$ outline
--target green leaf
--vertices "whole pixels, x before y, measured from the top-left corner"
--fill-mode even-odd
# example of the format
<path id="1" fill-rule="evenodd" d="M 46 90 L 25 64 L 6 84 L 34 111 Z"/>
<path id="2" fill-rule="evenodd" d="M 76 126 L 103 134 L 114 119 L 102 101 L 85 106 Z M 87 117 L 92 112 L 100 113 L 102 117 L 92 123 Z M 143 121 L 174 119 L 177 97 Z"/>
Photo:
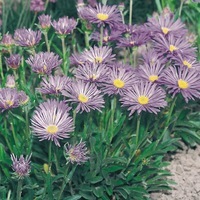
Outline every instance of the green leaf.
<path id="1" fill-rule="evenodd" d="M 73 195 L 73 196 L 65 198 L 63 199 L 66 200 L 77 200 L 81 198 L 83 196 L 79 195 Z"/>
<path id="2" fill-rule="evenodd" d="M 103 179 L 103 177 L 101 176 L 95 176 L 97 177 L 92 177 L 89 179 L 87 180 L 91 182 L 89 183 L 95 184 L 102 181 Z"/>

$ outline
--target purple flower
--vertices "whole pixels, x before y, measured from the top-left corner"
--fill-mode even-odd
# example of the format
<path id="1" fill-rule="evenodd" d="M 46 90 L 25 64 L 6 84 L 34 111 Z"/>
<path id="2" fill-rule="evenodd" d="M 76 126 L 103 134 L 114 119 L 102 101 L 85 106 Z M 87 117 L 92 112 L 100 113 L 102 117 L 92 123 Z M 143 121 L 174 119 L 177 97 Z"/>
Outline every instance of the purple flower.
<path id="1" fill-rule="evenodd" d="M 51 17 L 52 16 L 43 14 L 38 17 L 40 27 L 42 28 L 40 29 L 47 30 L 51 27 Z"/>
<path id="2" fill-rule="evenodd" d="M 70 84 L 71 81 L 70 78 L 69 78 L 65 76 L 57 76 L 59 75 L 53 76 L 51 75 L 47 78 L 49 79 L 43 78 L 43 79 L 40 85 L 40 88 L 36 89 L 39 91 L 43 94 L 61 94 L 61 92 L 64 88 L 66 85 Z"/>
<path id="3" fill-rule="evenodd" d="M 72 104 L 77 103 L 76 111 L 82 113 L 83 111 L 90 112 L 90 110 L 96 110 L 101 111 L 101 107 L 102 109 L 104 107 L 104 103 L 103 96 L 101 93 L 101 91 L 97 89 L 97 86 L 88 82 L 86 83 L 80 80 L 78 81 L 73 82 L 65 88 L 66 89 L 62 91 L 62 94 L 67 97 L 67 102 L 72 102 Z"/>
<path id="4" fill-rule="evenodd" d="M 126 106 L 130 112 L 129 116 L 133 115 L 133 114 L 136 110 L 139 115 L 141 112 L 142 111 L 146 111 L 148 112 L 157 114 L 160 110 L 160 108 L 166 107 L 167 103 L 165 100 L 166 95 L 163 89 L 159 87 L 155 84 L 153 84 L 149 82 L 140 82 L 134 85 L 128 90 L 123 94 L 120 100 L 122 102 L 122 106 Z"/>
<path id="5" fill-rule="evenodd" d="M 6 62 L 6 63 L 10 68 L 14 69 L 18 69 L 20 65 L 21 60 L 21 56 L 18 54 L 11 54 L 9 58 L 5 58 Z"/>
<path id="6" fill-rule="evenodd" d="M 123 94 L 125 91 L 126 90 L 138 81 L 134 70 L 130 70 L 130 68 L 123 64 L 117 63 L 116 62 L 114 66 L 109 68 L 107 80 L 103 83 L 102 84 L 102 91 L 107 94 L 109 95 L 116 94 Z"/>
<path id="7" fill-rule="evenodd" d="M 96 84 L 98 86 L 102 85 L 100 84 L 106 81 L 108 77 L 108 67 L 106 65 L 102 64 L 89 63 L 85 63 L 85 64 L 79 66 L 75 71 L 75 75 L 76 79 L 79 79 L 87 82 L 91 82 Z"/>
<path id="8" fill-rule="evenodd" d="M 95 8 L 91 7 L 92 6 L 83 7 L 79 12 L 79 16 L 84 19 L 89 21 L 90 23 L 94 23 L 98 25 L 98 27 L 103 26 L 107 24 L 111 27 L 118 23 L 121 23 L 121 15 L 117 7 L 118 6 L 110 6 L 98 4 Z"/>
<path id="9" fill-rule="evenodd" d="M 32 47 L 36 45 L 40 42 L 41 38 L 41 32 L 39 31 L 34 31 L 30 29 L 28 29 L 22 28 L 24 29 L 19 29 L 15 30 L 14 37 L 15 43 L 20 46 L 25 47 Z"/>
<path id="10" fill-rule="evenodd" d="M 1 89 L 0 90 L 0 109 L 2 112 L 9 109 L 19 107 L 19 95 L 18 91 L 14 88 L 3 88 Z"/>
<path id="11" fill-rule="evenodd" d="M 168 39 L 163 36 L 164 35 L 158 34 L 158 37 L 155 38 L 155 42 L 154 45 L 157 52 L 160 56 L 167 54 L 168 57 L 172 58 L 174 56 L 178 56 L 176 55 L 180 54 L 184 56 L 195 56 L 195 48 L 192 48 L 191 44 L 187 42 L 185 38 L 176 38 L 172 35 L 169 35 Z"/>
<path id="12" fill-rule="evenodd" d="M 70 56 L 70 64 L 73 65 L 80 65 L 85 63 L 85 60 L 82 55 L 76 52 L 74 53 Z"/>
<path id="13" fill-rule="evenodd" d="M 162 83 L 166 85 L 169 91 L 169 93 L 172 93 L 173 97 L 178 93 L 181 93 L 187 103 L 189 100 L 190 99 L 194 100 L 195 96 L 196 98 L 200 98 L 200 80 L 199 73 L 198 73 L 194 70 L 190 70 L 187 68 L 181 69 L 183 68 L 176 67 L 178 68 L 172 67 L 168 67 L 164 72 L 161 78 L 162 82 Z"/>
<path id="14" fill-rule="evenodd" d="M 89 158 L 87 154 L 88 154 L 87 148 L 85 142 L 81 142 L 80 140 L 80 143 L 76 145 L 72 145 L 68 143 L 64 146 L 66 159 L 73 164 L 75 163 L 79 165 L 83 164 L 83 163 L 87 162 L 87 161 Z"/>
<path id="15" fill-rule="evenodd" d="M 33 55 L 35 56 L 30 56 L 26 61 L 32 68 L 32 69 L 35 73 L 42 74 L 48 74 L 48 75 L 52 73 L 52 70 L 60 65 L 61 65 L 62 61 L 63 60 L 59 59 L 59 56 L 54 54 L 53 52 L 40 52 L 40 53 Z"/>
<path id="16" fill-rule="evenodd" d="M 95 45 L 93 49 L 91 46 L 89 50 L 86 50 L 81 54 L 81 58 L 86 62 L 96 63 L 100 63 L 104 64 L 113 62 L 115 59 L 115 55 L 112 55 L 112 49 L 106 46 L 101 47 L 97 47 Z"/>
<path id="17" fill-rule="evenodd" d="M 15 77 L 13 75 L 9 75 L 8 74 L 7 79 L 5 86 L 8 88 L 15 88 L 16 84 L 15 81 Z"/>
<path id="18" fill-rule="evenodd" d="M 158 62 L 155 63 L 151 65 L 146 64 L 148 63 L 144 63 L 144 64 L 139 66 L 138 72 L 138 76 L 142 79 L 147 81 L 159 83 L 160 80 L 159 80 L 162 73 L 164 69 L 165 65 L 162 64 Z"/>
<path id="19" fill-rule="evenodd" d="M 61 102 L 54 100 L 47 100 L 49 101 L 40 104 L 36 109 L 31 120 L 32 125 L 31 126 L 32 130 L 36 136 L 40 138 L 40 141 L 46 140 L 50 140 L 54 142 L 56 146 L 60 146 L 59 139 L 69 138 L 69 133 L 74 131 L 73 119 L 70 117 L 68 112 L 70 109 L 62 100 Z"/>
<path id="20" fill-rule="evenodd" d="M 175 21 L 174 17 L 168 16 L 169 17 L 164 16 L 161 16 L 157 17 L 153 17 L 147 20 L 149 21 L 148 26 L 151 30 L 153 32 L 153 36 L 155 36 L 156 38 L 157 33 L 163 34 L 164 36 L 171 35 L 171 34 L 176 37 L 181 37 L 185 35 L 186 33 L 185 25 L 182 23 L 180 19 L 178 19 Z"/>
<path id="21" fill-rule="evenodd" d="M 31 155 L 25 157 L 25 159 L 23 155 L 20 155 L 19 159 L 13 154 L 11 154 L 12 166 L 13 171 L 14 171 L 16 176 L 20 179 L 22 179 L 26 176 L 29 176 L 30 170 L 31 172 L 31 165 L 30 167 L 31 160 L 30 162 L 31 156 Z"/>
<path id="22" fill-rule="evenodd" d="M 36 12 L 40 12 L 45 10 L 45 4 L 43 0 L 31 0 L 30 5 L 30 10 Z"/>
<path id="23" fill-rule="evenodd" d="M 53 28 L 55 29 L 57 34 L 62 35 L 66 35 L 70 33 L 76 28 L 77 24 L 76 20 L 72 18 L 73 19 L 70 19 L 66 16 L 64 17 L 58 19 L 60 20 L 56 21 L 54 20 L 52 23 Z"/>
<path id="24" fill-rule="evenodd" d="M 6 47 L 12 47 L 10 46 L 14 45 L 14 41 L 11 34 L 4 34 L 2 40 L 1 39 L 1 44 Z"/>

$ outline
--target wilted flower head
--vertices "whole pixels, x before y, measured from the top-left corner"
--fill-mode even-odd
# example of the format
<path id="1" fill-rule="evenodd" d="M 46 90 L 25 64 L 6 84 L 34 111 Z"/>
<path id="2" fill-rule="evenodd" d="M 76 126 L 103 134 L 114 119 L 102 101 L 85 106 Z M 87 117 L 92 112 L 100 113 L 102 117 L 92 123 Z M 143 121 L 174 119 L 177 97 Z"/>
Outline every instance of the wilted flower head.
<path id="1" fill-rule="evenodd" d="M 16 84 L 15 81 L 15 77 L 12 75 L 8 75 L 7 78 L 5 86 L 8 88 L 15 88 Z"/>
<path id="2" fill-rule="evenodd" d="M 29 101 L 29 96 L 27 95 L 26 94 L 24 91 L 19 91 L 19 103 L 21 106 L 26 105 Z"/>
<path id="3" fill-rule="evenodd" d="M 24 29 L 19 29 L 15 30 L 14 37 L 15 43 L 20 46 L 25 47 L 32 47 L 36 45 L 40 42 L 41 38 L 41 32 L 39 31 L 34 31 L 30 29 L 28 29 L 22 28 Z"/>
<path id="4" fill-rule="evenodd" d="M 18 91 L 14 88 L 2 88 L 0 91 L 0 109 L 2 112 L 9 109 L 18 107 L 19 105 L 19 95 Z"/>
<path id="5" fill-rule="evenodd" d="M 12 35 L 7 33 L 8 34 L 4 34 L 2 40 L 1 39 L 1 44 L 6 47 L 10 47 L 10 46 L 14 45 L 14 41 L 12 37 Z"/>
<path id="6" fill-rule="evenodd" d="M 38 92 L 39 91 L 43 94 L 61 94 L 61 91 L 65 88 L 63 87 L 67 86 L 69 83 L 70 85 L 71 79 L 65 76 L 58 76 L 60 75 L 53 76 L 51 75 L 47 78 L 49 79 L 43 78 L 43 79 L 40 85 L 40 88 L 38 88 Z"/>
<path id="7" fill-rule="evenodd" d="M 115 63 L 114 66 L 109 68 L 107 80 L 103 83 L 102 84 L 102 91 L 107 94 L 109 95 L 116 94 L 123 94 L 125 90 L 126 90 L 138 81 L 136 77 L 135 71 L 130 69 L 129 67 L 123 64 L 117 63 Z"/>
<path id="8" fill-rule="evenodd" d="M 31 155 L 25 157 L 25 159 L 23 155 L 20 155 L 19 159 L 13 154 L 11 154 L 12 166 L 13 171 L 14 171 L 16 176 L 20 179 L 22 179 L 26 176 L 29 176 L 30 170 L 31 172 L 31 165 L 30 167 L 31 160 L 30 162 L 31 156 Z"/>
<path id="9" fill-rule="evenodd" d="M 52 23 L 53 28 L 55 29 L 57 34 L 62 35 L 66 35 L 70 33 L 75 29 L 77 24 L 76 20 L 72 18 L 73 19 L 70 19 L 66 16 L 64 17 L 58 19 L 60 20 L 56 21 L 54 20 Z"/>
<path id="10" fill-rule="evenodd" d="M 30 10 L 36 12 L 40 12 L 45 10 L 45 4 L 43 0 L 31 0 L 30 5 Z"/>
<path id="11" fill-rule="evenodd" d="M 59 140 L 61 139 L 68 138 L 70 137 L 69 133 L 74 131 L 73 119 L 70 117 L 68 112 L 70 109 L 62 100 L 61 102 L 54 100 L 47 100 L 49 101 L 40 104 L 36 109 L 31 120 L 31 125 L 32 130 L 34 133 L 34 135 L 40 138 L 40 141 L 45 140 L 49 140 L 54 141 L 55 145 L 60 146 Z"/>
<path id="12" fill-rule="evenodd" d="M 104 103 L 103 96 L 101 93 L 101 91 L 97 89 L 97 86 L 88 82 L 86 83 L 80 80 L 78 81 L 73 82 L 65 88 L 66 89 L 62 91 L 62 94 L 67 97 L 67 102 L 72 102 L 73 105 L 74 103 L 78 104 L 75 111 L 80 112 L 78 111 L 83 112 L 83 111 L 90 112 L 90 110 L 96 110 L 101 111 L 101 107 L 102 109 L 104 107 Z"/>
<path id="13" fill-rule="evenodd" d="M 178 67 L 177 68 L 173 67 L 168 67 L 164 72 L 161 78 L 162 82 L 162 83 L 166 85 L 169 91 L 173 96 L 174 97 L 177 93 L 181 93 L 187 103 L 189 100 L 190 99 L 194 100 L 194 98 L 200 98 L 200 78 L 199 73 L 198 73 L 194 70 L 190 70 L 187 68 L 182 69 Z"/>
<path id="14" fill-rule="evenodd" d="M 21 56 L 18 54 L 11 54 L 9 58 L 5 58 L 6 62 L 6 63 L 10 68 L 15 69 L 19 68 L 21 60 Z"/>
<path id="15" fill-rule="evenodd" d="M 43 14 L 38 17 L 40 27 L 42 28 L 40 29 L 47 30 L 51 27 L 51 17 L 52 16 Z"/>
<path id="16" fill-rule="evenodd" d="M 139 115 L 141 112 L 142 111 L 148 111 L 148 112 L 157 114 L 160 110 L 160 108 L 166 107 L 167 103 L 165 100 L 166 95 L 163 89 L 159 87 L 155 84 L 148 82 L 137 82 L 139 83 L 135 84 L 128 90 L 123 94 L 120 100 L 122 102 L 122 106 L 126 106 L 130 112 L 129 116 L 133 115 L 133 114 L 136 110 Z"/>
<path id="17" fill-rule="evenodd" d="M 186 32 L 185 25 L 180 21 L 182 20 L 178 19 L 175 21 L 174 17 L 168 16 L 169 17 L 164 16 L 161 16 L 157 17 L 153 17 L 148 20 L 149 21 L 148 25 L 150 29 L 153 33 L 154 34 L 152 35 L 156 37 L 157 33 L 164 34 L 162 35 L 167 36 L 171 34 L 176 37 L 181 37 L 186 34 Z"/>
<path id="18" fill-rule="evenodd" d="M 105 25 L 107 24 L 111 27 L 118 23 L 121 23 L 121 15 L 117 7 L 118 6 L 110 6 L 98 4 L 97 6 L 93 8 L 94 7 L 89 6 L 82 8 L 79 13 L 79 16 L 84 19 L 89 21 L 90 23 L 94 23 L 98 25 L 99 26 Z"/>
<path id="19" fill-rule="evenodd" d="M 87 161 L 89 158 L 87 154 L 88 154 L 87 148 L 85 142 L 81 142 L 80 140 L 80 143 L 76 145 L 72 145 L 68 143 L 64 146 L 66 159 L 73 164 L 75 163 L 79 165 L 83 164 L 83 163 L 87 162 Z"/>
<path id="20" fill-rule="evenodd" d="M 102 64 L 88 63 L 84 63 L 86 64 L 80 65 L 78 67 L 75 71 L 75 75 L 76 79 L 79 79 L 87 82 L 91 82 L 96 84 L 98 86 L 102 85 L 100 84 L 106 81 L 108 77 L 108 67 L 106 65 Z"/>
<path id="21" fill-rule="evenodd" d="M 52 70 L 60 65 L 61 65 L 62 61 L 63 60 L 59 59 L 59 56 L 54 54 L 53 52 L 41 52 L 37 54 L 36 53 L 33 57 L 32 55 L 25 61 L 31 66 L 33 71 L 39 74 L 48 74 L 48 75 L 52 73 Z"/>

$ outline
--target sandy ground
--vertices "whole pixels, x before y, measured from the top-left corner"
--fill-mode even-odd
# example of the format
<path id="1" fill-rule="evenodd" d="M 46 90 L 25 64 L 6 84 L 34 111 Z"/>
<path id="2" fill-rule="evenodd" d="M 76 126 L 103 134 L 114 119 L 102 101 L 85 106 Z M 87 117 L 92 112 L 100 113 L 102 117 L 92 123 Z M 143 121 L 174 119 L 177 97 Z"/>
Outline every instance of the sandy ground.
<path id="1" fill-rule="evenodd" d="M 170 178 L 173 179 L 177 184 L 178 185 L 174 185 L 172 191 L 170 191 L 166 193 L 152 193 L 151 195 L 151 199 L 154 200 L 200 200 L 200 146 L 198 146 L 195 150 L 193 149 L 189 149 L 185 146 L 183 151 L 178 151 L 177 154 L 176 154 L 172 156 L 172 160 L 170 165 L 168 168 L 171 172 L 174 175 Z"/>

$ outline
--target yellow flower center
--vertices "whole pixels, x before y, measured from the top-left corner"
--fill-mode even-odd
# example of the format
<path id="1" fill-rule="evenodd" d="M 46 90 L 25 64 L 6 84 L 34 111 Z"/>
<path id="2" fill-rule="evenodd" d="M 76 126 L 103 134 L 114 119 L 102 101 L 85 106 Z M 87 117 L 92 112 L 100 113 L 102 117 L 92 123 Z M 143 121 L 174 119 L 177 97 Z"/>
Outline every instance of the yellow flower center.
<path id="1" fill-rule="evenodd" d="M 156 75 L 150 75 L 149 77 L 149 81 L 153 82 L 157 80 L 158 80 L 159 77 Z"/>
<path id="2" fill-rule="evenodd" d="M 102 13 L 98 13 L 97 16 L 98 19 L 102 21 L 104 21 L 108 19 L 109 17 L 109 15 L 107 14 Z"/>
<path id="3" fill-rule="evenodd" d="M 95 63 L 102 63 L 103 59 L 102 57 L 95 57 Z"/>
<path id="4" fill-rule="evenodd" d="M 189 86 L 188 82 L 181 79 L 180 80 L 179 78 L 178 83 L 179 88 L 183 89 L 187 89 Z"/>
<path id="5" fill-rule="evenodd" d="M 95 74 L 92 74 L 89 78 L 93 80 L 95 80 L 99 77 Z"/>
<path id="6" fill-rule="evenodd" d="M 119 79 L 115 79 L 113 82 L 114 86 L 118 88 L 123 88 L 125 84 L 124 81 L 123 81 Z"/>
<path id="7" fill-rule="evenodd" d="M 49 125 L 46 129 L 47 133 L 52 134 L 54 134 L 58 132 L 58 127 L 55 125 Z"/>
<path id="8" fill-rule="evenodd" d="M 47 66 L 45 64 L 43 67 L 44 71 L 46 71 L 47 70 Z"/>
<path id="9" fill-rule="evenodd" d="M 170 30 L 168 28 L 164 27 L 161 28 L 161 29 L 164 34 L 166 35 Z"/>
<path id="10" fill-rule="evenodd" d="M 130 45 L 134 45 L 135 43 L 135 41 L 130 41 Z"/>
<path id="11" fill-rule="evenodd" d="M 149 98 L 145 96 L 142 95 L 138 97 L 138 101 L 141 105 L 145 105 L 148 104 L 149 100 Z"/>
<path id="12" fill-rule="evenodd" d="M 88 102 L 88 100 L 89 98 L 83 94 L 79 94 L 78 99 L 80 102 L 84 103 Z"/>
<path id="13" fill-rule="evenodd" d="M 77 158 L 76 157 L 74 154 L 74 149 L 73 148 L 69 150 L 69 156 L 71 161 L 76 161 Z"/>
<path id="14" fill-rule="evenodd" d="M 178 48 L 173 45 L 169 45 L 171 46 L 169 48 L 170 52 L 172 52 L 178 49 Z"/>
<path id="15" fill-rule="evenodd" d="M 192 68 L 192 64 L 190 63 L 186 60 L 185 61 L 184 59 L 183 64 L 189 68 Z"/>
<path id="16" fill-rule="evenodd" d="M 104 38 L 103 36 L 103 41 L 108 42 L 109 38 L 109 36 L 105 36 Z"/>
<path id="17" fill-rule="evenodd" d="M 13 105 L 14 103 L 14 102 L 10 100 L 6 100 L 7 107 L 8 105 L 9 107 Z"/>

